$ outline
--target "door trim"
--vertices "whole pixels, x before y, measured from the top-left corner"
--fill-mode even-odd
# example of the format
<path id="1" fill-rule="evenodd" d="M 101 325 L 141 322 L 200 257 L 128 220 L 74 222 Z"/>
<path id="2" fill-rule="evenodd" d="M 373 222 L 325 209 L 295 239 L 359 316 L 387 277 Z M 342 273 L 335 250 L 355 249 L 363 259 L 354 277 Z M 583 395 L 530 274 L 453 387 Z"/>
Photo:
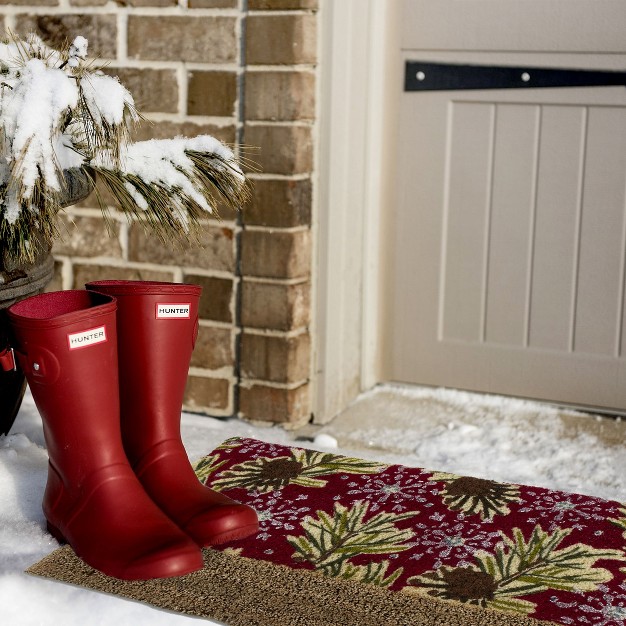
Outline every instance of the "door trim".
<path id="1" fill-rule="evenodd" d="M 324 0 L 321 4 L 319 111 L 319 131 L 317 218 L 314 228 L 317 254 L 314 277 L 315 343 L 313 370 L 313 410 L 315 423 L 327 422 L 349 404 L 359 393 L 380 381 L 384 260 L 386 256 L 381 248 L 387 221 L 394 205 L 389 185 L 393 151 L 395 107 L 402 90 L 403 69 L 397 48 L 399 0 L 356 0 Z"/>

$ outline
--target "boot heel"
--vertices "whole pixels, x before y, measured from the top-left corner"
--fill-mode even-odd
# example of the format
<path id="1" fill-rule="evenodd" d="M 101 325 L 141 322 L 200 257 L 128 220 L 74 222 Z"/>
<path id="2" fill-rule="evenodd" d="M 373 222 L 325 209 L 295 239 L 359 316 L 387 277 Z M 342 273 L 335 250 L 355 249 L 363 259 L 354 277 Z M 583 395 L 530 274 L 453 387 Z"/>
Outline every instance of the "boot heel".
<path id="1" fill-rule="evenodd" d="M 68 543 L 60 530 L 53 525 L 47 520 L 47 531 L 60 543 Z"/>

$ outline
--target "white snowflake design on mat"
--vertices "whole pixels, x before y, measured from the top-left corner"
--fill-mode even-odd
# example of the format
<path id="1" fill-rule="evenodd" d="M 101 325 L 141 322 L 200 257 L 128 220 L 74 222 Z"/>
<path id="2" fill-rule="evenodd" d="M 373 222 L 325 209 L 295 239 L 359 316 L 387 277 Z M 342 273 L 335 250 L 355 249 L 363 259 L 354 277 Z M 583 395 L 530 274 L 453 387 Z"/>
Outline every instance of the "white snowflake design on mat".
<path id="1" fill-rule="evenodd" d="M 531 500 L 518 511 L 532 515 L 527 519 L 531 523 L 543 523 L 546 515 L 550 520 L 549 531 L 562 526 L 566 526 L 581 530 L 587 527 L 586 521 L 604 521 L 606 517 L 606 502 L 584 495 L 553 492 L 540 492 L 528 491 L 527 493 Z M 616 506 L 615 511 L 617 516 L 618 510 Z"/>
<path id="2" fill-rule="evenodd" d="M 438 522 L 436 527 L 431 523 L 418 522 L 414 526 L 417 538 L 411 545 L 421 547 L 421 552 L 409 558 L 419 560 L 424 554 L 436 555 L 437 559 L 434 563 L 434 570 L 445 564 L 454 567 L 471 565 L 465 559 L 472 557 L 475 552 L 479 550 L 490 551 L 493 547 L 502 537 L 500 532 L 480 530 L 480 525 L 472 525 L 468 527 L 467 522 L 461 521 L 455 523 L 442 521 L 441 516 L 433 515 L 430 519 Z"/>
<path id="3" fill-rule="evenodd" d="M 231 437 L 215 448 L 222 454 L 231 455 L 234 453 L 243 454 L 251 454 L 256 457 L 275 457 L 284 454 L 285 447 L 278 444 L 271 443 L 258 440 L 250 439 L 239 437 Z"/>
<path id="4" fill-rule="evenodd" d="M 256 538 L 263 541 L 268 540 L 272 535 L 274 531 L 292 531 L 297 527 L 293 524 L 302 519 L 303 515 L 311 511 L 311 508 L 307 506 L 298 506 L 298 503 L 306 502 L 308 496 L 304 494 L 300 494 L 294 499 L 284 499 L 280 492 L 271 492 L 270 494 L 259 496 L 249 503 L 256 511 L 259 521 L 260 531 Z"/>
<path id="5" fill-rule="evenodd" d="M 423 504 L 423 508 L 429 508 L 434 505 L 423 496 L 427 494 L 437 495 L 440 491 L 420 476 L 415 476 L 417 470 L 396 466 L 392 476 L 387 473 L 375 475 L 364 475 L 348 483 L 347 495 L 361 495 L 370 502 L 370 511 L 374 512 L 382 508 L 390 512 L 399 512 L 416 509 L 415 503 Z"/>
<path id="6" fill-rule="evenodd" d="M 587 595 L 580 591 L 583 599 L 572 602 L 561 602 L 554 596 L 549 600 L 561 609 L 575 609 L 587 615 L 577 615 L 575 619 L 564 615 L 559 619 L 563 624 L 574 625 L 582 624 L 592 626 L 624 626 L 626 623 L 626 581 L 619 586 L 625 593 L 617 595 L 613 593 L 604 585 L 597 586 L 602 596 L 597 594 Z"/>

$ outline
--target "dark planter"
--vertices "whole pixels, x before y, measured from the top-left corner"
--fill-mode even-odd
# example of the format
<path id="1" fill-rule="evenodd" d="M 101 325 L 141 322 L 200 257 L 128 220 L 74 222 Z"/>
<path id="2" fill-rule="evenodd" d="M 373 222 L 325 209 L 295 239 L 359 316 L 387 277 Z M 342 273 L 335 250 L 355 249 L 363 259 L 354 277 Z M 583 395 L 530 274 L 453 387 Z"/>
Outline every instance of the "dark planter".
<path id="1" fill-rule="evenodd" d="M 50 250 L 43 251 L 32 264 L 18 264 L 0 248 L 0 350 L 10 344 L 11 334 L 6 309 L 16 302 L 43 291 L 54 276 L 54 260 Z M 0 435 L 9 433 L 21 405 L 26 386 L 25 376 L 19 368 L 15 371 L 5 372 L 0 369 Z M 83 169 L 70 169 L 65 172 L 66 187 L 61 207 L 70 206 L 87 197 L 93 188 L 93 177 Z"/>

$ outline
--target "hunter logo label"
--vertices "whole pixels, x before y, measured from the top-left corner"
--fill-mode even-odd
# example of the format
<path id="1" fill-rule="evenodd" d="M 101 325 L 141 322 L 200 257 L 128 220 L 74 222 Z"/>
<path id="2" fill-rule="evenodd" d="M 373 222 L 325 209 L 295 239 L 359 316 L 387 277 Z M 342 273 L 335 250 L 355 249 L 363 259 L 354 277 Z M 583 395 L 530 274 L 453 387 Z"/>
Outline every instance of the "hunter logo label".
<path id="1" fill-rule="evenodd" d="M 191 303 L 157 303 L 156 308 L 156 319 L 190 319 L 190 315 Z"/>
<path id="2" fill-rule="evenodd" d="M 105 325 L 76 333 L 72 333 L 67 335 L 69 348 L 71 350 L 90 346 L 105 342 L 107 341 L 106 330 Z"/>

